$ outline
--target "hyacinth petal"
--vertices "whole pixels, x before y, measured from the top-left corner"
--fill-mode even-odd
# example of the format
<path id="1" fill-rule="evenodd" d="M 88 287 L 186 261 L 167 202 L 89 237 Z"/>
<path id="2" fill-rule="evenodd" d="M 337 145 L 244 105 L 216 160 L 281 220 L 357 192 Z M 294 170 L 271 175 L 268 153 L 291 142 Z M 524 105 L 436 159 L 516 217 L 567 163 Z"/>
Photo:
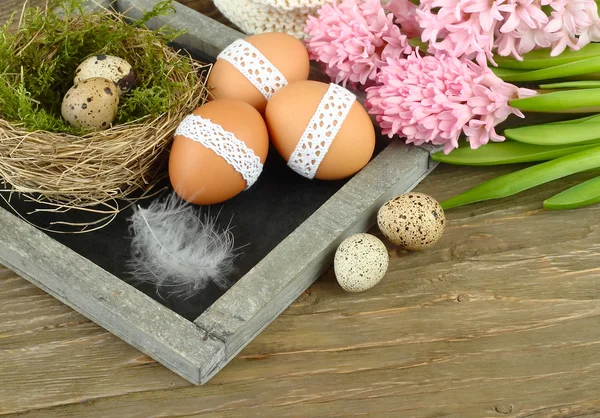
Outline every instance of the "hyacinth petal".
<path id="1" fill-rule="evenodd" d="M 592 0 L 426 0 L 421 0 L 414 16 L 422 29 L 421 40 L 429 43 L 430 53 L 445 53 L 471 60 L 476 60 L 479 65 L 486 66 L 488 61 L 495 65 L 493 52 L 505 56 L 511 55 L 520 60 L 522 55 L 535 49 L 552 47 L 553 57 L 568 49 L 575 50 L 590 43 L 600 41 L 600 21 L 597 2 Z"/>
<path id="2" fill-rule="evenodd" d="M 406 58 L 387 60 L 387 66 L 382 69 L 377 78 L 378 85 L 368 88 L 366 104 L 369 111 L 379 122 L 385 116 L 385 122 L 381 127 L 387 132 L 401 133 L 409 143 L 423 143 L 428 142 L 443 145 L 446 153 L 458 146 L 458 138 L 462 133 L 466 134 L 473 147 L 477 147 L 487 143 L 491 140 L 498 141 L 504 139 L 495 132 L 494 127 L 511 114 L 520 114 L 518 110 L 511 107 L 508 102 L 519 95 L 520 89 L 503 81 L 493 74 L 489 68 L 479 66 L 471 62 L 444 54 L 421 57 L 416 51 Z M 523 89 L 522 94 L 528 96 L 533 94 L 530 90 Z"/>
<path id="3" fill-rule="evenodd" d="M 513 13 L 509 15 L 508 19 L 506 19 L 500 29 L 501 34 L 502 33 L 508 33 L 512 32 L 518 27 L 520 22 L 516 13 Z"/>
<path id="4" fill-rule="evenodd" d="M 326 73 L 337 83 L 354 86 L 372 83 L 381 69 L 385 66 L 388 57 L 400 57 L 413 51 L 407 38 L 395 24 L 393 15 L 388 13 L 378 0 L 344 0 L 338 4 L 326 4 L 319 9 L 316 16 L 308 17 L 305 29 L 307 36 L 305 41 L 310 57 L 326 66 Z"/>
<path id="5" fill-rule="evenodd" d="M 417 6 L 413 4 L 410 0 L 390 0 L 384 8 L 389 11 L 394 15 L 396 22 L 402 28 L 402 32 L 406 34 L 410 38 L 418 37 L 422 34 L 422 29 L 419 25 L 416 14 L 417 14 Z"/>
<path id="6" fill-rule="evenodd" d="M 549 32 L 556 32 L 560 30 L 563 24 L 562 20 L 557 18 L 555 19 L 550 20 L 550 22 L 546 25 L 545 29 Z"/>

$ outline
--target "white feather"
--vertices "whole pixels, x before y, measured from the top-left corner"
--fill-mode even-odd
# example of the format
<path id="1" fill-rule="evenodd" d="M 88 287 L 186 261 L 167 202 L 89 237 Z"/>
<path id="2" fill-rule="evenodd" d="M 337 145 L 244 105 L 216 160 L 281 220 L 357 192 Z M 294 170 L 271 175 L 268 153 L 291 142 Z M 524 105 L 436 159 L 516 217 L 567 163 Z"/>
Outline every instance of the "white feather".
<path id="1" fill-rule="evenodd" d="M 228 287 L 227 275 L 232 272 L 235 255 L 233 235 L 229 227 L 224 230 L 219 230 L 216 224 L 216 219 L 206 215 L 200 217 L 193 206 L 179 198 L 174 192 L 165 198 L 153 201 L 147 208 L 136 207 L 131 218 L 132 244 L 132 254 L 129 267 L 136 280 L 153 284 L 171 294 L 191 296 L 203 289 L 212 281 L 222 288 Z"/>

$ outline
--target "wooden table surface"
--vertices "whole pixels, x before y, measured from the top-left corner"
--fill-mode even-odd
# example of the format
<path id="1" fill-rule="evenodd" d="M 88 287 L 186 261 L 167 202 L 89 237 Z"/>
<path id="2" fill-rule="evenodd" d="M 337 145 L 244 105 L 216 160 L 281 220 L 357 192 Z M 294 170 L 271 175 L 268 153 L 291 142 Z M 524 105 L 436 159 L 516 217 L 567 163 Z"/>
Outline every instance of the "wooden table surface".
<path id="1" fill-rule="evenodd" d="M 331 270 L 324 275 L 208 384 L 197 388 L 8 270 L 0 267 L 0 416 L 53 417 L 171 417 L 194 416 L 237 417 L 323 417 L 327 416 L 418 417 L 600 417 L 600 206 L 558 213 L 541 210 L 540 202 L 586 176 L 579 176 L 556 182 L 506 200 L 478 204 L 447 212 L 448 228 L 440 243 L 428 252 L 406 253 L 389 246 L 391 259 L 388 273 L 376 288 L 361 294 L 345 294 L 337 285 Z M 416 189 L 440 200 L 514 168 L 475 169 L 440 166 Z M 24 0 L 4 0 L 0 7 L 2 21 L 9 10 L 20 8 Z M 209 14 L 215 11 L 205 0 L 186 2 Z"/>

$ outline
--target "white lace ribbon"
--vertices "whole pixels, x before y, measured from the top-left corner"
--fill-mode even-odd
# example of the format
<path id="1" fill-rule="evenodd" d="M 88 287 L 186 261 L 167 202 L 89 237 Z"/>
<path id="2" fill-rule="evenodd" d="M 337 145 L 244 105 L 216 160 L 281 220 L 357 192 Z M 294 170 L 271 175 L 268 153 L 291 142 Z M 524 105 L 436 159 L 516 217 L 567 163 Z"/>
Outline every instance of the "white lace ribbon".
<path id="1" fill-rule="evenodd" d="M 259 157 L 242 141 L 236 138 L 234 134 L 225 130 L 222 126 L 194 114 L 186 116 L 176 130 L 175 135 L 181 135 L 200 143 L 220 156 L 238 172 L 242 175 L 247 184 L 246 189 L 250 188 L 255 182 L 261 174 L 263 167 Z"/>
<path id="2" fill-rule="evenodd" d="M 287 85 L 287 80 L 283 75 L 261 52 L 248 42 L 242 39 L 238 39 L 231 44 L 220 53 L 217 58 L 226 60 L 230 63 L 261 92 L 268 101 L 274 93 L 282 87 Z"/>
<path id="3" fill-rule="evenodd" d="M 288 162 L 288 166 L 299 174 L 310 179 L 314 178 L 320 164 L 327 153 L 333 141 L 350 110 L 356 98 L 354 94 L 341 86 L 331 83 L 326 93 L 321 100 L 307 127 L 303 133 L 297 145 Z"/>

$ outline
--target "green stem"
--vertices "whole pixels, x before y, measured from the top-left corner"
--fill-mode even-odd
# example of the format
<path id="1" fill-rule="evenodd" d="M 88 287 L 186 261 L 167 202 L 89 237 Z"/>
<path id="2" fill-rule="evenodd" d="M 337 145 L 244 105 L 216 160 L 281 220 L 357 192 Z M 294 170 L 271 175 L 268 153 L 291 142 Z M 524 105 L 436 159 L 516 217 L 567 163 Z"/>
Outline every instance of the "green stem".
<path id="1" fill-rule="evenodd" d="M 588 123 L 568 124 L 561 123 L 533 125 L 516 128 L 506 129 L 503 134 L 511 140 L 541 146 L 545 146 L 578 145 L 600 141 L 600 123 L 586 122 Z"/>
<path id="2" fill-rule="evenodd" d="M 562 113 L 571 112 L 590 113 L 600 111 L 600 88 L 596 89 L 587 89 L 585 93 L 575 90 L 560 91 L 541 94 L 523 99 L 514 99 L 509 102 L 510 106 L 517 108 L 523 111 L 536 112 Z"/>
<path id="3" fill-rule="evenodd" d="M 490 66 L 491 71 L 498 77 L 504 80 L 504 79 L 508 77 L 520 75 L 526 73 L 528 73 L 528 71 L 524 70 L 508 68 L 496 67 Z"/>
<path id="4" fill-rule="evenodd" d="M 600 202 L 600 177 L 595 177 L 568 189 L 544 201 L 544 208 L 551 210 L 557 210 L 574 209 L 594 204 Z"/>
<path id="5" fill-rule="evenodd" d="M 587 81 L 571 81 L 554 83 L 546 84 L 541 84 L 540 89 L 548 90 L 561 89 L 579 89 L 596 88 L 600 88 L 600 80 L 591 80 Z"/>
<path id="6" fill-rule="evenodd" d="M 409 45 L 410 45 L 415 48 L 418 47 L 421 52 L 425 52 L 428 50 L 429 46 L 428 42 L 423 42 L 420 37 L 416 37 L 414 38 L 410 38 L 408 41 Z"/>
<path id="7" fill-rule="evenodd" d="M 507 197 L 548 182 L 580 172 L 600 167 L 600 146 L 542 163 L 487 181 L 459 195 L 442 202 L 441 205 L 445 210 L 481 201 Z"/>
<path id="8" fill-rule="evenodd" d="M 600 56 L 594 56 L 594 57 L 583 59 L 576 61 L 531 71 L 528 71 L 512 75 L 508 74 L 502 77 L 503 80 L 507 82 L 529 82 L 556 79 L 573 76 L 579 76 L 591 73 L 595 73 L 600 71 Z"/>
<path id="9" fill-rule="evenodd" d="M 532 162 L 546 161 L 599 146 L 597 144 L 579 145 L 560 145 L 556 146 L 534 145 L 520 142 L 508 141 L 497 143 L 492 142 L 476 149 L 471 149 L 468 145 L 455 149 L 447 155 L 442 152 L 433 153 L 431 156 L 434 161 L 457 165 L 478 166 L 488 166 Z"/>
<path id="10" fill-rule="evenodd" d="M 522 70 L 536 70 L 565 64 L 589 58 L 600 56 L 600 43 L 591 43 L 576 51 L 566 50 L 556 57 L 550 57 L 550 49 L 535 50 L 528 53 L 523 56 L 523 62 L 511 57 L 495 56 L 494 61 L 502 68 L 507 68 Z"/>

